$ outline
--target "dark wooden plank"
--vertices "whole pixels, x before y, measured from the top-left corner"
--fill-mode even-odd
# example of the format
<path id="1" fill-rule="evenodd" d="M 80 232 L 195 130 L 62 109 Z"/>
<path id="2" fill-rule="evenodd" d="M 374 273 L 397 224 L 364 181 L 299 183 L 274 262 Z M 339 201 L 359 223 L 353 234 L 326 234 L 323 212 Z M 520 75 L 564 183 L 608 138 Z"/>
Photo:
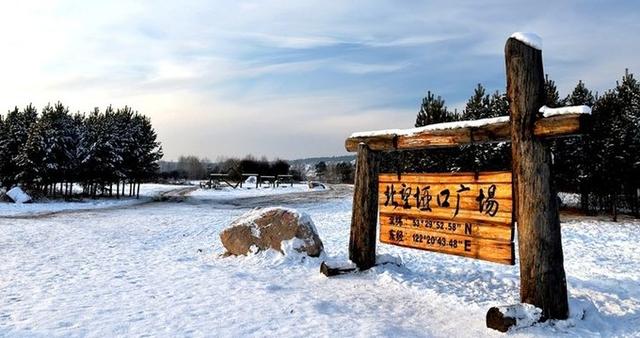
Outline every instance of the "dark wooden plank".
<path id="1" fill-rule="evenodd" d="M 356 168 L 350 237 L 349 250 L 349 258 L 361 270 L 369 269 L 375 265 L 376 235 L 376 231 L 378 211 L 378 186 L 377 181 L 379 166 L 379 154 L 370 150 L 364 143 L 359 146 L 356 162 Z"/>
<path id="2" fill-rule="evenodd" d="M 522 302 L 532 304 L 542 309 L 544 318 L 563 319 L 568 318 L 568 303 L 557 201 L 551 182 L 551 154 L 534 132 L 537 112 L 545 100 L 542 52 L 511 37 L 506 43 L 505 50 L 507 81 L 507 95 L 510 100 L 512 156 L 516 206 L 517 213 L 521 284 L 520 293 Z M 579 127 L 576 123 L 561 130 L 572 132 Z M 545 131 L 544 135 L 557 131 L 555 127 Z"/>

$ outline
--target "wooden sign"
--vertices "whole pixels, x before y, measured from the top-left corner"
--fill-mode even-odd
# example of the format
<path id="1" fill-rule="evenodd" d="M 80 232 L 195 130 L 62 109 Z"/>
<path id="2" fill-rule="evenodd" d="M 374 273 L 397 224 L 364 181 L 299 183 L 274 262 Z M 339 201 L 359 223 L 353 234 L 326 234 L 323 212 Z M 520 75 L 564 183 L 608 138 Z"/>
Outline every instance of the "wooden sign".
<path id="1" fill-rule="evenodd" d="M 505 264 L 514 264 L 512 205 L 512 172 L 484 172 L 477 175 L 473 173 L 411 174 L 379 174 L 378 203 L 381 242 L 402 246 L 480 259 Z"/>

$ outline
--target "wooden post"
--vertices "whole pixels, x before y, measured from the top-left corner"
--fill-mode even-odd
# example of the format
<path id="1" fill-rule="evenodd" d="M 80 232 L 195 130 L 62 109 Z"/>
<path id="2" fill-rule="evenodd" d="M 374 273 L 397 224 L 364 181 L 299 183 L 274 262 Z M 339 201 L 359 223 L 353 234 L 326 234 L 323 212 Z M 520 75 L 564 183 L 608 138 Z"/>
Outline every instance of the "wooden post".
<path id="1" fill-rule="evenodd" d="M 566 319 L 568 315 L 568 305 L 566 281 L 564 267 L 558 206 L 554 189 L 551 184 L 550 153 L 538 137 L 534 136 L 534 127 L 539 108 L 543 105 L 545 100 L 542 52 L 511 37 L 506 44 L 505 49 L 507 80 L 507 93 L 510 104 L 511 116 L 511 132 L 514 184 L 514 192 L 516 197 L 521 286 L 520 293 L 522 302 L 532 304 L 542 309 L 542 319 Z"/>
<path id="2" fill-rule="evenodd" d="M 379 166 L 379 157 L 378 153 L 371 151 L 367 145 L 361 143 L 358 147 L 356 163 L 356 175 L 355 179 L 352 217 L 349 250 L 349 257 L 351 261 L 355 263 L 360 270 L 365 270 L 375 266 L 376 246 L 376 236 L 378 209 L 378 186 L 377 181 Z"/>

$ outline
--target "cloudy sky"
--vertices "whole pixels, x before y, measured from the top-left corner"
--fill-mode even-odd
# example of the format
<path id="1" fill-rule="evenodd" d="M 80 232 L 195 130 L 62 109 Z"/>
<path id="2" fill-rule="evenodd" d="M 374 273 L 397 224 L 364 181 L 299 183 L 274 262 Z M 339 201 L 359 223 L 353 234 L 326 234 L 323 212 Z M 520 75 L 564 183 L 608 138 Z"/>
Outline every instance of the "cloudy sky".
<path id="1" fill-rule="evenodd" d="M 88 111 L 94 107 L 129 105 L 150 117 L 162 141 L 166 159 L 176 159 L 181 153 L 216 158 L 220 156 L 264 155 L 291 159 L 303 157 L 344 154 L 344 139 L 353 131 L 412 127 L 421 99 L 428 89 L 446 98 L 448 107 L 461 108 L 479 81 L 491 91 L 505 89 L 503 45 L 513 31 L 534 31 L 544 39 L 545 70 L 556 81 L 563 96 L 582 78 L 591 89 L 601 91 L 613 87 L 626 68 L 640 73 L 640 3 L 633 1 L 331 1 L 222 1 L 161 1 L 16 1 L 0 0 L 0 112 L 32 102 L 38 107 L 60 100 L 74 111 Z"/>

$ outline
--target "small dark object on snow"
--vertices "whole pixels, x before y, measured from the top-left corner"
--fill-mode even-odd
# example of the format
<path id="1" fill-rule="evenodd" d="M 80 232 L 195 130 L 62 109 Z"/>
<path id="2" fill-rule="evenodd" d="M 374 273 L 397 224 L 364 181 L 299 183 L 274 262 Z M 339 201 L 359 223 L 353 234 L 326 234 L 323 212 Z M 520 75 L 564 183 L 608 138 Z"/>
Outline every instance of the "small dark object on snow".
<path id="1" fill-rule="evenodd" d="M 358 268 L 348 267 L 337 267 L 333 268 L 328 265 L 324 261 L 321 263 L 320 272 L 323 274 L 328 277 L 344 274 L 350 273 L 356 271 L 357 269 Z"/>
<path id="2" fill-rule="evenodd" d="M 507 332 L 511 326 L 516 325 L 516 319 L 512 317 L 505 316 L 497 307 L 491 307 L 487 313 L 486 318 L 486 326 L 501 332 Z"/>

